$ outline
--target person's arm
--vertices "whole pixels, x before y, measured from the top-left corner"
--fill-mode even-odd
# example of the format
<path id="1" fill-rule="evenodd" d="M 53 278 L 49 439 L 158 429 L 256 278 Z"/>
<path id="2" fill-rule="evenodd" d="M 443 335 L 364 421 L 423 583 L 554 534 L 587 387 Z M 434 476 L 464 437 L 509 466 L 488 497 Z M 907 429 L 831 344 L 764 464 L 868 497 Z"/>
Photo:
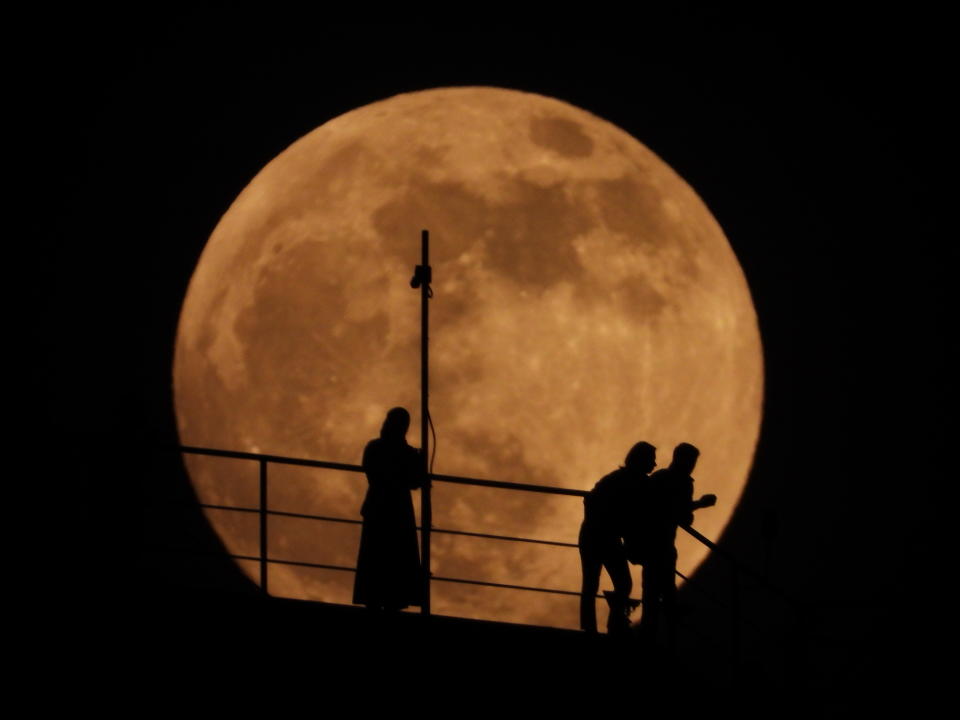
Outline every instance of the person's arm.
<path id="1" fill-rule="evenodd" d="M 426 478 L 423 472 L 422 457 L 422 450 L 411 446 L 407 459 L 408 464 L 407 471 L 405 475 L 408 487 L 412 490 L 422 488 L 426 483 Z"/>
<path id="2" fill-rule="evenodd" d="M 715 506 L 717 498 L 715 494 L 704 494 L 701 498 L 692 502 L 692 510 L 695 510 L 703 508 Z"/>
<path id="3" fill-rule="evenodd" d="M 378 488 L 382 486 L 384 481 L 384 471 L 382 457 L 382 453 L 380 452 L 376 441 L 371 441 L 365 446 L 362 463 L 363 469 L 367 477 L 370 488 Z"/>
<path id="4" fill-rule="evenodd" d="M 694 485 L 692 477 L 686 477 L 681 480 L 677 480 L 674 486 L 676 494 L 675 497 L 677 517 L 677 525 L 686 526 L 692 525 L 694 518 L 694 512 L 697 508 L 696 501 L 693 500 L 693 487 Z"/>

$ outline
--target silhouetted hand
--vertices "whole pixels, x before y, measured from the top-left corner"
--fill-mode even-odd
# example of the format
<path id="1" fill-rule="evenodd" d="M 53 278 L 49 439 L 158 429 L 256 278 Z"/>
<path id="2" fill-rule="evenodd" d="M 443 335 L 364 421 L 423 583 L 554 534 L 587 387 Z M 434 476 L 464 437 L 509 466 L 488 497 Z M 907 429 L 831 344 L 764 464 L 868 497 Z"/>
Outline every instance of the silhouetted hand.
<path id="1" fill-rule="evenodd" d="M 428 473 L 423 473 L 422 471 L 418 473 L 420 481 L 416 488 L 421 489 L 433 486 Z M 423 468 L 429 459 L 426 455 L 423 448 L 417 448 L 416 450 L 420 465 L 418 467 Z"/>
<path id="2" fill-rule="evenodd" d="M 714 494 L 704 494 L 699 501 L 700 507 L 711 507 L 715 505 L 718 497 Z"/>

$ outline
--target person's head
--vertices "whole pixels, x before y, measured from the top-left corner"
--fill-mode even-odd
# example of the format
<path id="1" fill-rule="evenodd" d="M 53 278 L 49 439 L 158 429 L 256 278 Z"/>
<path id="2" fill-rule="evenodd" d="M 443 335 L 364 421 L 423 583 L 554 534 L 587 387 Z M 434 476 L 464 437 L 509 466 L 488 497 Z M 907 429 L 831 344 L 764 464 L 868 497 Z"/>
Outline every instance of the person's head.
<path id="1" fill-rule="evenodd" d="M 408 411 L 402 407 L 393 407 L 387 414 L 381 429 L 380 436 L 385 439 L 396 439 L 401 440 L 405 438 L 410 422 L 410 416 Z"/>
<path id="2" fill-rule="evenodd" d="M 656 465 L 655 456 L 656 452 L 656 448 L 652 445 L 646 442 L 638 442 L 631 448 L 626 457 L 624 465 L 627 469 L 645 474 L 651 472 Z"/>
<path id="3" fill-rule="evenodd" d="M 670 468 L 686 475 L 692 474 L 697 462 L 700 452 L 694 445 L 684 442 L 676 446 L 674 450 L 673 457 Z"/>

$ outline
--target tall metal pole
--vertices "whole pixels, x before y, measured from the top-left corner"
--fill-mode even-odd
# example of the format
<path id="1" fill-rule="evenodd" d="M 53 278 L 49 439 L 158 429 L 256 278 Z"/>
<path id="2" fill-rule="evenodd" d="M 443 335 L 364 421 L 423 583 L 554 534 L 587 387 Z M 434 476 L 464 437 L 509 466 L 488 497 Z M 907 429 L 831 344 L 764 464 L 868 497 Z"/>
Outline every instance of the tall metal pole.
<path id="1" fill-rule="evenodd" d="M 429 264 L 429 234 L 427 230 L 422 230 L 422 261 L 415 273 L 415 280 L 419 275 L 421 295 L 421 456 L 424 481 L 421 496 L 421 543 L 423 579 L 422 615 L 430 616 L 431 566 L 430 553 L 432 520 L 431 481 L 429 475 L 429 453 L 428 430 L 429 412 L 428 408 L 429 370 L 429 350 L 428 339 L 429 317 L 429 300 L 431 293 L 432 271 Z"/>

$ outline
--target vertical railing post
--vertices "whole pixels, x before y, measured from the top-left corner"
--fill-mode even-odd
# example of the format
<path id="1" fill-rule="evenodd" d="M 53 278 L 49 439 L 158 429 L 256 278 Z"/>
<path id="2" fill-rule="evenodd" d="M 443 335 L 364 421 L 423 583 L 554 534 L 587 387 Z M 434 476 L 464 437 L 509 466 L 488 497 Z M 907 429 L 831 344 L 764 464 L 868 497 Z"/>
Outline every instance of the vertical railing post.
<path id="1" fill-rule="evenodd" d="M 267 460 L 262 457 L 259 461 L 259 523 L 260 567 L 260 587 L 263 594 L 268 596 L 268 538 L 267 513 L 268 509 L 267 478 Z"/>

